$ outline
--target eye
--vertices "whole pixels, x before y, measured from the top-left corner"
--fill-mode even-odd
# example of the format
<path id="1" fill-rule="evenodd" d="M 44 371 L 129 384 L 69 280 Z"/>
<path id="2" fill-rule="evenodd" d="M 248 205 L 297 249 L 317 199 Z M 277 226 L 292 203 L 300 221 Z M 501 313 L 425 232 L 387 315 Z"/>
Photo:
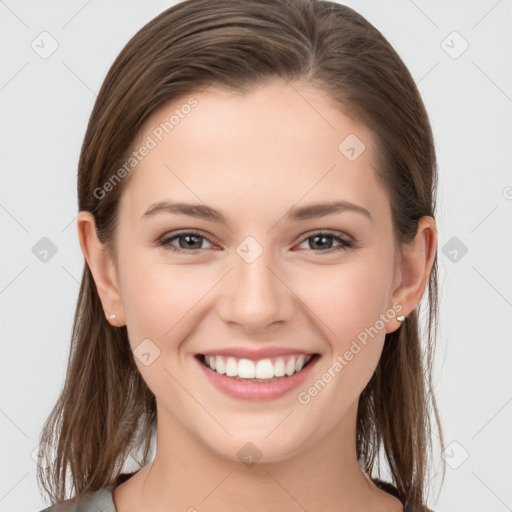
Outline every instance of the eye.
<path id="1" fill-rule="evenodd" d="M 174 252 L 188 253 L 194 253 L 206 248 L 200 246 L 205 241 L 211 243 L 207 237 L 195 231 L 185 231 L 173 234 L 172 236 L 163 236 L 156 244 Z M 355 243 L 351 240 L 346 239 L 340 236 L 337 232 L 320 231 L 309 234 L 302 239 L 301 244 L 309 241 L 309 248 L 317 252 L 330 253 L 354 247 Z M 333 240 L 339 244 L 333 248 Z M 174 241 L 178 241 L 178 246 L 173 244 Z"/>
<path id="2" fill-rule="evenodd" d="M 209 240 L 198 232 L 188 231 L 186 232 L 182 232 L 170 237 L 164 237 L 157 242 L 158 246 L 162 246 L 174 252 L 191 252 L 193 253 L 202 249 L 201 245 L 203 240 Z M 175 240 L 179 240 L 177 247 L 171 243 Z"/>
<path id="3" fill-rule="evenodd" d="M 318 231 L 313 233 L 309 233 L 306 237 L 303 238 L 301 244 L 309 241 L 309 249 L 321 248 L 321 250 L 316 250 L 313 252 L 328 252 L 330 253 L 350 248 L 354 246 L 354 241 L 343 238 L 336 233 L 326 231 Z M 332 248 L 332 240 L 339 242 L 340 246 Z"/>

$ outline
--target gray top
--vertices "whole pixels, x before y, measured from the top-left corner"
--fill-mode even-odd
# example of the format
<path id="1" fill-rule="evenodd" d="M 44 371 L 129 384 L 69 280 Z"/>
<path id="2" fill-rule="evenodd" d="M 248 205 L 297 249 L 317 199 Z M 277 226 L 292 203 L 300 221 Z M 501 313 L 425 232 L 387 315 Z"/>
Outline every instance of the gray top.
<path id="1" fill-rule="evenodd" d="M 115 486 L 133 475 L 133 473 L 120 475 L 115 485 L 111 485 L 100 489 L 83 497 L 78 503 L 74 500 L 68 500 L 64 503 L 53 505 L 39 512 L 118 512 L 114 505 L 113 494 L 113 490 Z M 392 485 L 376 478 L 371 480 L 381 489 L 398 498 L 403 504 L 403 497 L 399 495 L 397 489 Z M 429 512 L 434 512 L 433 510 L 426 508 Z M 404 511 L 409 510 L 405 507 Z"/>
<path id="2" fill-rule="evenodd" d="M 104 487 L 86 496 L 77 503 L 75 500 L 69 500 L 64 503 L 53 505 L 39 512 L 117 512 L 113 499 L 113 486 L 108 487 Z"/>

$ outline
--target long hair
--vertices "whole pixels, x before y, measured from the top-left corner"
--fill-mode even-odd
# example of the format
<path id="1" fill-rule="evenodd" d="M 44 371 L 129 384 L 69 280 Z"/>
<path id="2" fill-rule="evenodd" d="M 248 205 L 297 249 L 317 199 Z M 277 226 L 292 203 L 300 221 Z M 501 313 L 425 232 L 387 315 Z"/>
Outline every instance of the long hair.
<path id="1" fill-rule="evenodd" d="M 374 26 L 351 8 L 326 0 L 186 0 L 162 12 L 132 37 L 115 60 L 102 85 L 88 123 L 78 165 L 78 207 L 94 214 L 99 239 L 116 255 L 114 240 L 120 198 L 133 173 L 129 173 L 105 193 L 107 183 L 127 160 L 146 118 L 165 103 L 204 89 L 212 84 L 245 93 L 255 86 L 278 78 L 286 81 L 303 80 L 328 93 L 341 110 L 367 125 L 377 140 L 377 176 L 390 197 L 395 242 L 400 245 L 413 240 L 421 216 L 435 216 L 437 167 L 433 136 L 428 116 L 413 78 L 393 47 Z M 54 503 L 66 500 L 68 475 L 73 495 L 78 498 L 117 481 L 127 457 L 139 448 L 146 459 L 156 422 L 156 401 L 137 369 L 130 348 L 126 327 L 113 327 L 107 322 L 91 272 L 85 261 L 75 315 L 65 383 L 40 435 L 40 460 L 48 462 L 38 467 L 38 482 Z M 407 510 L 424 511 L 429 457 L 432 450 L 432 413 L 438 426 L 440 446 L 444 448 L 441 424 L 432 387 L 432 375 L 438 310 L 436 254 L 427 285 L 428 290 L 427 333 L 422 332 L 419 317 L 421 303 L 397 331 L 387 334 L 379 364 L 359 399 L 356 445 L 360 466 L 370 475 L 383 450 L 393 480 Z"/>

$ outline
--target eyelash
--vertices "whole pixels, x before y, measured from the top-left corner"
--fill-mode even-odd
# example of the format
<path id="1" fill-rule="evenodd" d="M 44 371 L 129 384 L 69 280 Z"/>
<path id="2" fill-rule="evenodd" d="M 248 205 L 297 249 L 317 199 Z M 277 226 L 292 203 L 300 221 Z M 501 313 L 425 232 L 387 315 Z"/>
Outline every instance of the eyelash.
<path id="1" fill-rule="evenodd" d="M 333 254 L 331 253 L 352 248 L 357 246 L 354 241 L 344 239 L 336 234 L 337 233 L 326 230 L 320 230 L 308 234 L 300 240 L 299 245 L 308 240 L 317 236 L 327 236 L 342 244 L 336 248 L 333 248 L 325 250 L 313 251 L 313 252 Z M 171 245 L 170 242 L 176 239 L 178 239 L 187 235 L 192 235 L 208 241 L 208 242 L 212 243 L 207 237 L 196 231 L 184 231 L 169 237 L 165 236 L 159 240 L 158 239 L 157 245 L 173 252 L 182 253 L 188 253 L 195 254 L 204 249 L 196 249 L 188 250 L 176 247 Z"/>

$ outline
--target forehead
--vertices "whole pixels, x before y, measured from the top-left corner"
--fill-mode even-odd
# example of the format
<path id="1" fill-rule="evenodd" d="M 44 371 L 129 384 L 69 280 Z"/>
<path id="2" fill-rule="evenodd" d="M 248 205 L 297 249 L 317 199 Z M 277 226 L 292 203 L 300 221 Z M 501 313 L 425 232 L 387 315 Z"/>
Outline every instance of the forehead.
<path id="1" fill-rule="evenodd" d="M 214 87 L 175 99 L 154 112 L 146 122 L 134 146 L 135 150 L 148 142 L 152 147 L 137 165 L 122 199 L 129 211 L 140 216 L 152 202 L 170 198 L 236 208 L 241 212 L 264 213 L 265 208 L 289 208 L 303 199 L 307 202 L 340 198 L 358 203 L 367 208 L 373 203 L 374 210 L 387 197 L 375 177 L 375 143 L 373 134 L 363 125 L 343 113 L 340 107 L 324 92 L 306 84 L 277 82 L 255 88 L 246 94 Z"/>

